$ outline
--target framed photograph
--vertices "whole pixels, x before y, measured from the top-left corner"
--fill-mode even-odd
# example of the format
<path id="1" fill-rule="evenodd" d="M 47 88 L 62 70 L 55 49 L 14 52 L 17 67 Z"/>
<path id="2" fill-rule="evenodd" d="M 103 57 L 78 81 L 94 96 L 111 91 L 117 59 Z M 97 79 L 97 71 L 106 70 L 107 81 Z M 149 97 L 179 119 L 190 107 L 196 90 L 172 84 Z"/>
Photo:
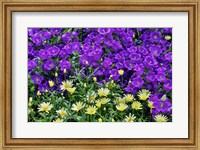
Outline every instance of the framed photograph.
<path id="1" fill-rule="evenodd" d="M 200 149 L 199 132 L 199 73 L 199 17 L 199 0 L 183 1 L 174 0 L 170 1 L 147 0 L 137 1 L 133 0 L 129 1 L 87 1 L 53 0 L 39 1 L 8 0 L 1 2 L 1 47 L 0 51 L 1 69 L 1 95 L 0 102 L 1 134 L 0 138 L 1 149 L 86 149 L 141 149 L 145 150 L 160 149 L 185 149 L 189 150 Z"/>

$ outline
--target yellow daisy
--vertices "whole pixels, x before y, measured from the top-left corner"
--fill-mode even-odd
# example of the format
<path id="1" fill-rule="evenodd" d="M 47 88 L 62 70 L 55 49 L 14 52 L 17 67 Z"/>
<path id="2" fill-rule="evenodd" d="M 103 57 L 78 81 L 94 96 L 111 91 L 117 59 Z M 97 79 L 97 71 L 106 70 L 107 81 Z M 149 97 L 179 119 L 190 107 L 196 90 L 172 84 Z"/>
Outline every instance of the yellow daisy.
<path id="1" fill-rule="evenodd" d="M 78 112 L 80 110 L 83 108 L 84 108 L 85 104 L 82 103 L 84 102 L 76 102 L 76 104 L 73 104 L 71 109 Z"/>
<path id="2" fill-rule="evenodd" d="M 151 109 L 156 107 L 153 106 L 153 102 L 152 101 L 148 101 L 148 107 Z"/>
<path id="3" fill-rule="evenodd" d="M 122 111 L 124 111 L 128 106 L 127 105 L 122 103 L 123 104 L 120 104 L 116 106 L 117 110 Z"/>
<path id="4" fill-rule="evenodd" d="M 104 97 L 102 96 L 106 97 L 110 92 L 111 91 L 107 88 L 102 88 L 98 90 L 98 94 L 100 97 Z"/>
<path id="5" fill-rule="evenodd" d="M 54 122 L 58 122 L 56 123 L 60 122 L 63 122 L 63 119 L 58 118 L 53 121 Z"/>
<path id="6" fill-rule="evenodd" d="M 142 104 L 139 102 L 138 101 L 134 101 L 132 104 L 132 109 L 138 110 L 142 109 Z"/>
<path id="7" fill-rule="evenodd" d="M 53 87 L 54 86 L 54 82 L 51 80 L 49 81 L 48 82 L 50 87 Z"/>
<path id="8" fill-rule="evenodd" d="M 126 116 L 124 121 L 127 122 L 134 122 L 134 121 L 136 117 L 135 117 L 133 113 L 133 115 L 129 114 L 129 116 Z"/>
<path id="9" fill-rule="evenodd" d="M 71 94 L 73 94 L 75 92 L 76 88 L 77 87 L 72 87 L 74 88 L 67 88 L 67 91 Z"/>
<path id="10" fill-rule="evenodd" d="M 62 108 L 63 109 L 61 109 L 57 111 L 56 112 L 62 117 L 64 117 L 67 113 L 67 111 L 66 110 Z"/>
<path id="11" fill-rule="evenodd" d="M 66 88 L 72 88 L 73 84 L 73 81 L 65 80 L 67 81 L 63 81 L 61 87 L 60 85 L 60 89 L 64 91 L 68 89 Z"/>
<path id="12" fill-rule="evenodd" d="M 102 102 L 98 100 L 95 105 L 99 108 L 100 108 L 102 103 L 100 103 Z"/>
<path id="13" fill-rule="evenodd" d="M 118 104 L 124 104 L 125 102 L 125 100 L 123 98 L 119 97 L 118 97 L 116 101 L 115 99 L 115 103 Z"/>
<path id="14" fill-rule="evenodd" d="M 101 104 L 105 104 L 109 102 L 111 100 L 108 98 L 101 98 L 100 100 Z"/>
<path id="15" fill-rule="evenodd" d="M 53 107 L 52 103 L 51 105 L 50 102 L 44 103 L 46 102 L 44 102 L 40 104 L 38 108 L 39 111 L 44 111 L 48 113 Z"/>
<path id="16" fill-rule="evenodd" d="M 155 116 L 154 119 L 156 122 L 167 122 L 168 120 L 167 116 L 160 114 L 159 114 Z"/>
<path id="17" fill-rule="evenodd" d="M 97 96 L 97 94 L 93 91 L 89 91 L 91 92 L 88 92 L 86 97 L 88 101 L 93 103 L 93 101 L 94 103 Z"/>
<path id="18" fill-rule="evenodd" d="M 146 100 L 150 97 L 151 93 L 149 90 L 143 89 L 138 92 L 138 96 L 140 100 Z"/>
<path id="19" fill-rule="evenodd" d="M 134 96 L 132 94 L 128 94 L 124 96 L 125 101 L 128 102 L 132 102 L 134 100 Z"/>
<path id="20" fill-rule="evenodd" d="M 90 114 L 91 115 L 95 114 L 97 109 L 99 109 L 95 106 L 89 106 L 86 110 L 86 114 Z"/>

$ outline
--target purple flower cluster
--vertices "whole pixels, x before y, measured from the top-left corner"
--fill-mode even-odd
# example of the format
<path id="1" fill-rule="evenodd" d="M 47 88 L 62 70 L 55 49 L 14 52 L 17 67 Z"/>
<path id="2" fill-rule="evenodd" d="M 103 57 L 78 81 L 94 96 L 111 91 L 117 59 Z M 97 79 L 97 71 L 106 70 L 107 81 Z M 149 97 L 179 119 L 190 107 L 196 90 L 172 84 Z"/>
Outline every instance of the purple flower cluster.
<path id="1" fill-rule="evenodd" d="M 148 89 L 152 94 L 150 100 L 154 102 L 154 108 L 152 114 L 156 114 L 162 112 L 170 114 L 171 102 L 172 78 L 172 29 L 170 28 L 28 28 L 28 37 L 29 41 L 28 46 L 28 70 L 34 83 L 41 92 L 45 90 L 51 90 L 48 84 L 48 80 L 56 81 L 53 73 L 58 72 L 58 85 L 64 80 L 64 75 L 63 70 L 66 69 L 69 73 L 72 68 L 73 64 L 71 60 L 72 53 L 76 51 L 80 55 L 79 63 L 81 68 L 86 67 L 92 67 L 96 72 L 94 73 L 98 82 L 106 82 L 112 79 L 122 87 L 125 91 L 125 93 L 130 93 L 134 94 L 141 89 Z M 164 101 L 159 98 L 166 94 L 168 98 Z M 124 74 L 120 75 L 118 70 L 123 70 Z M 73 71 L 70 75 L 74 75 Z M 54 90 L 59 90 L 54 87 Z"/>

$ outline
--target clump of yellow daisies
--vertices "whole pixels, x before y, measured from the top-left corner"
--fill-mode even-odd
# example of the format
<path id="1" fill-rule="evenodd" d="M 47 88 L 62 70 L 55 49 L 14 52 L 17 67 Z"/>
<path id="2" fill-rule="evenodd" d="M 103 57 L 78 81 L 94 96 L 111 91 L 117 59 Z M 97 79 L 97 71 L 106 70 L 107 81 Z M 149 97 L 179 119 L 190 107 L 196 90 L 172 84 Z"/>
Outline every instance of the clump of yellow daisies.
<path id="1" fill-rule="evenodd" d="M 63 96 L 63 102 L 66 106 L 61 107 L 57 107 L 54 103 L 47 99 L 45 102 L 40 102 L 37 108 L 38 112 L 43 113 L 47 116 L 53 112 L 55 112 L 52 122 L 65 122 L 71 118 L 72 120 L 81 121 L 106 122 L 110 121 L 113 122 L 117 121 L 130 122 L 136 122 L 143 120 L 140 118 L 143 111 L 148 108 L 151 115 L 151 112 L 154 107 L 153 102 L 149 100 L 151 93 L 148 89 L 142 89 L 135 95 L 131 94 L 127 94 L 121 95 L 116 93 L 114 89 L 117 86 L 113 80 L 107 83 L 106 82 L 104 87 L 101 87 L 96 90 L 91 89 L 87 90 L 85 94 L 79 93 L 79 89 L 76 88 L 72 80 L 65 80 L 60 84 L 60 89 L 63 93 L 61 95 L 64 95 L 64 93 L 68 93 L 68 97 L 71 99 L 67 99 Z M 156 114 L 152 121 L 161 122 L 166 122 L 170 119 L 166 115 L 160 114 Z M 29 107 L 33 107 L 32 106 L 34 100 L 31 96 L 29 99 Z M 54 82 L 50 80 L 48 83 L 50 87 L 56 86 Z M 84 83 L 83 88 L 87 89 L 88 84 Z M 34 113 L 34 109 L 30 109 L 29 113 Z M 93 81 L 96 82 L 97 78 L 93 77 Z M 79 96 L 81 98 L 75 99 L 72 98 Z M 41 93 L 37 95 L 41 98 Z M 118 73 L 123 74 L 123 72 L 121 71 Z"/>
<path id="2" fill-rule="evenodd" d="M 77 87 L 73 87 L 73 81 L 67 80 L 65 81 L 63 81 L 60 87 L 61 90 L 63 91 L 67 91 L 71 94 L 73 94 L 75 92 L 76 88 Z"/>

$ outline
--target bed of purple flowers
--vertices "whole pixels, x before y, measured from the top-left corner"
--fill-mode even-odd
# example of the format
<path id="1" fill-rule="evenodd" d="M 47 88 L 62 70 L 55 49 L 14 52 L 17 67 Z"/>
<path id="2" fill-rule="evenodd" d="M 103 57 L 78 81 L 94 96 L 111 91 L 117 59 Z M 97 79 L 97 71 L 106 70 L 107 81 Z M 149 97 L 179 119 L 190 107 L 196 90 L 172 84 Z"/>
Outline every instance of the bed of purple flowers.
<path id="1" fill-rule="evenodd" d="M 28 28 L 28 94 L 29 98 L 28 103 L 29 112 L 28 119 L 31 122 L 155 122 L 172 122 L 172 28 Z"/>

